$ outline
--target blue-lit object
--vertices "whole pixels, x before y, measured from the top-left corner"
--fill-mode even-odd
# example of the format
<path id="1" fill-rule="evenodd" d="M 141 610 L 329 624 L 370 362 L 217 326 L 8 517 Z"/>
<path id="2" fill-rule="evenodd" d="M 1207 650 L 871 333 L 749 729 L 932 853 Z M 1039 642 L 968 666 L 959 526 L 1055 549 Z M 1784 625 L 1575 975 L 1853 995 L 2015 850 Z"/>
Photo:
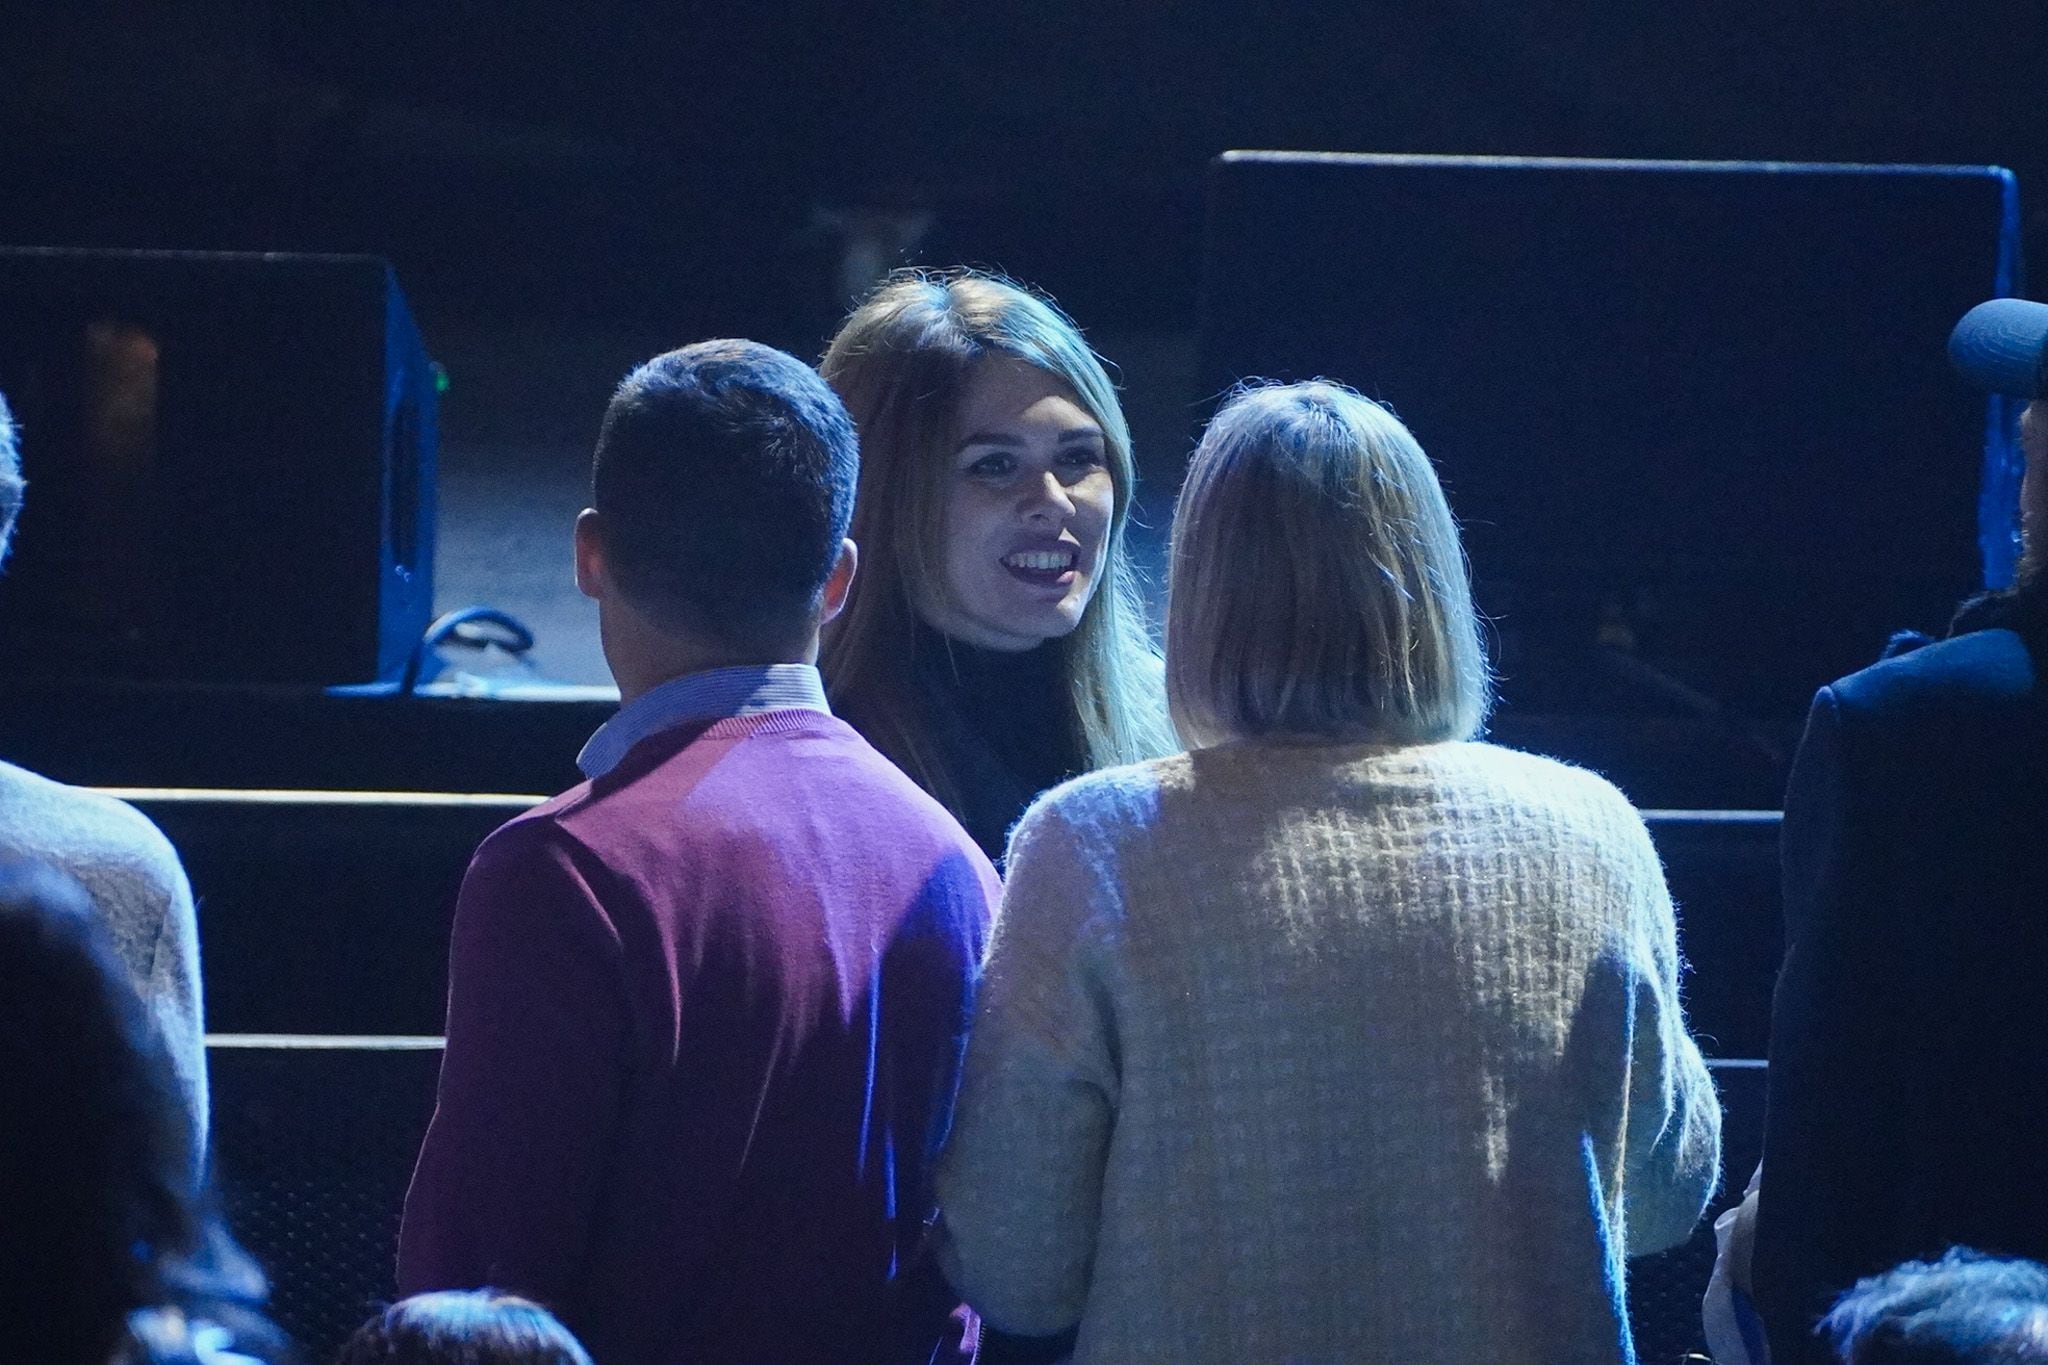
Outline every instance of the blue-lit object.
<path id="1" fill-rule="evenodd" d="M 1948 352 L 1959 370 L 1975 384 L 1995 391 L 1988 400 L 1978 506 L 1979 544 L 1985 587 L 1997 589 L 2013 584 L 2021 552 L 2019 501 L 2025 462 L 2017 425 L 2027 399 L 2018 395 L 2040 394 L 2043 376 L 2042 321 L 2048 307 L 2013 297 L 2020 287 L 2020 223 L 2016 180 L 2006 177 L 1996 293 L 2000 297 L 1974 307 L 1951 336 Z"/>
<path id="2" fill-rule="evenodd" d="M 2048 305 L 2016 297 L 1998 297 L 1974 306 L 1956 325 L 1949 338 L 1948 352 L 1957 370 L 1976 387 L 1984 391 L 2014 397 L 2042 397 L 2048 366 L 2044 362 L 2044 348 L 2048 348 Z"/>
<path id="3" fill-rule="evenodd" d="M 1979 541 L 1986 587 L 2003 588 L 2012 585 L 2020 556 L 2019 494 L 2024 458 L 2018 435 L 2018 414 L 2025 404 L 2007 397 L 1994 397 L 1989 404 L 1979 500 Z M 2005 180 L 2004 209 L 1999 252 L 1997 294 L 2002 297 L 2016 295 L 2021 287 L 2021 237 L 2017 179 L 2008 173 Z"/>

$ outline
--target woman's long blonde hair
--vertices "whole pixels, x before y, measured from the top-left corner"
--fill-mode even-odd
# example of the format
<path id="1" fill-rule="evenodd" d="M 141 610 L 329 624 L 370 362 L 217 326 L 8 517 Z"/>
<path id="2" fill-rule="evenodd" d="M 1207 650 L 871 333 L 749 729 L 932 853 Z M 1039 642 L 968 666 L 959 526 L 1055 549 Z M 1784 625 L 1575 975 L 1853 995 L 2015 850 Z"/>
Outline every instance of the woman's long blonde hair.
<path id="1" fill-rule="evenodd" d="M 1166 661 L 1171 714 L 1183 740 L 1196 747 L 1260 735 L 1405 744 L 1469 739 L 1479 731 L 1488 709 L 1490 682 L 1460 536 L 1431 462 L 1405 426 L 1386 409 L 1335 383 L 1245 387 L 1218 411 L 1199 443 L 1177 506 L 1171 542 Z"/>
<path id="2" fill-rule="evenodd" d="M 1064 659 L 1074 731 L 1090 769 L 1157 756 L 1177 749 L 1164 710 L 1159 657 L 1150 640 L 1124 538 L 1135 478 L 1129 434 L 1112 381 L 1073 323 L 1049 301 L 1006 279 L 964 270 L 896 272 L 853 312 L 831 343 L 819 368 L 853 414 L 860 440 L 861 470 L 851 535 L 860 548 L 860 570 L 843 612 L 825 631 L 820 663 L 834 704 L 864 729 L 866 737 L 943 803 L 958 810 L 961 801 L 927 731 L 911 670 L 916 621 L 949 589 L 943 569 L 944 492 L 959 415 L 975 367 L 988 357 L 1009 357 L 1036 366 L 1062 381 L 1103 431 L 1115 502 L 1094 594 L 1074 632 L 1052 643 Z"/>

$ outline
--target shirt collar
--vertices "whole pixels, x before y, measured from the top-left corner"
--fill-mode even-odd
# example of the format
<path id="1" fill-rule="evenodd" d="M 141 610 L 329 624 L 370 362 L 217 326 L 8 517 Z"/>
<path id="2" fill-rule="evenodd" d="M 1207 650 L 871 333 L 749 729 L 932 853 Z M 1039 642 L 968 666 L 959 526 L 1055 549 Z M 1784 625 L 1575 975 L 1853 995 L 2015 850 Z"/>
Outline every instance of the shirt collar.
<path id="1" fill-rule="evenodd" d="M 661 683 L 627 704 L 592 735 L 575 760 L 587 778 L 596 779 L 615 768 L 633 746 L 657 732 L 692 721 L 745 717 L 775 710 L 800 709 L 831 714 L 819 671 L 810 664 L 774 664 L 724 667 L 686 675 Z"/>

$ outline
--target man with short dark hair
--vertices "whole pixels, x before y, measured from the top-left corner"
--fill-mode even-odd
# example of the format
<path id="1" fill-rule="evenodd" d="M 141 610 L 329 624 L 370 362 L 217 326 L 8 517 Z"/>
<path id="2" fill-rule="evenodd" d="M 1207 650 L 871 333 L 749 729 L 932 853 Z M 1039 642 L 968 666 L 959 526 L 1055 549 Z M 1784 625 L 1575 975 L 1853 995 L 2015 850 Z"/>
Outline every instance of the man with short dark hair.
<path id="1" fill-rule="evenodd" d="M 203 1158 L 209 1118 L 196 913 L 189 882 L 170 843 L 149 819 L 127 804 L 0 761 L 0 854 L 59 867 L 84 887 L 150 1011 L 165 1042 L 193 1124 L 196 1154 Z M 0 396 L 0 565 L 4 565 L 25 492 L 15 426 L 4 396 Z"/>
<path id="2" fill-rule="evenodd" d="M 998 887 L 990 864 L 942 809 L 829 712 L 815 668 L 818 629 L 842 604 L 856 564 L 847 531 L 858 465 L 853 428 L 840 402 L 808 366 L 756 343 L 720 340 L 669 353 L 633 371 L 614 396 L 597 443 L 593 504 L 576 523 L 576 581 L 598 603 L 602 641 L 624 705 L 578 756 L 588 781 L 500 828 L 480 848 L 463 883 L 452 941 L 448 1033 L 438 1103 L 407 1201 L 399 1256 L 402 1292 L 494 1285 L 550 1304 L 605 1363 L 930 1359 L 952 1306 L 924 1250 L 931 1161 L 947 1127 L 977 967 Z"/>
<path id="3" fill-rule="evenodd" d="M 2048 1259 L 2048 696 L 2042 686 L 2048 624 L 2048 306 L 2014 299 L 1979 305 L 1957 327 L 1949 349 L 1963 376 L 1985 390 L 2033 400 L 2024 417 L 2023 552 L 2016 586 L 1966 602 L 1944 640 L 1908 650 L 1825 688 L 1816 697 L 1786 798 L 1783 844 L 1786 953 L 1774 1000 L 1764 1162 L 1755 1231 L 1753 1285 L 1776 1365 L 1829 1360 L 1814 1325 L 1831 1300 L 1862 1276 L 1963 1243 L 1999 1253 Z"/>

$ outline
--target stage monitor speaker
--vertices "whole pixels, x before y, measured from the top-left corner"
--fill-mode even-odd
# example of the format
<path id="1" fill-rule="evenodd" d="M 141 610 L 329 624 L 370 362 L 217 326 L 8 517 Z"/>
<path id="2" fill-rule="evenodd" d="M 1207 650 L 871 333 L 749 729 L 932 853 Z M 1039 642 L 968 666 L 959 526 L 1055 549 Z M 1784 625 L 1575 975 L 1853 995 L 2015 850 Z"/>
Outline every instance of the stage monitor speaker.
<path id="1" fill-rule="evenodd" d="M 1970 392 L 1949 370 L 1944 339 L 1964 310 L 2017 284 L 2017 205 L 2011 174 L 1997 168 L 1592 161 L 1245 152 L 1213 163 L 1207 237 L 1202 359 L 1206 391 L 1220 393 L 1239 377 L 1336 378 L 1392 405 L 1436 461 L 1465 534 L 1501 669 L 1503 703 L 1530 712 L 1635 714 L 1694 709 L 1776 723 L 1800 716 L 1817 684 L 1871 662 L 1894 628 L 1942 629 L 1956 601 L 1980 583 L 1979 470 L 2004 470 L 2010 410 Z"/>
<path id="2" fill-rule="evenodd" d="M 0 248 L 0 385 L 15 413 L 28 493 L 0 592 L 0 677 L 126 679 L 317 685 L 361 683 L 398 677 L 432 610 L 437 377 L 388 263 L 374 257 Z"/>

